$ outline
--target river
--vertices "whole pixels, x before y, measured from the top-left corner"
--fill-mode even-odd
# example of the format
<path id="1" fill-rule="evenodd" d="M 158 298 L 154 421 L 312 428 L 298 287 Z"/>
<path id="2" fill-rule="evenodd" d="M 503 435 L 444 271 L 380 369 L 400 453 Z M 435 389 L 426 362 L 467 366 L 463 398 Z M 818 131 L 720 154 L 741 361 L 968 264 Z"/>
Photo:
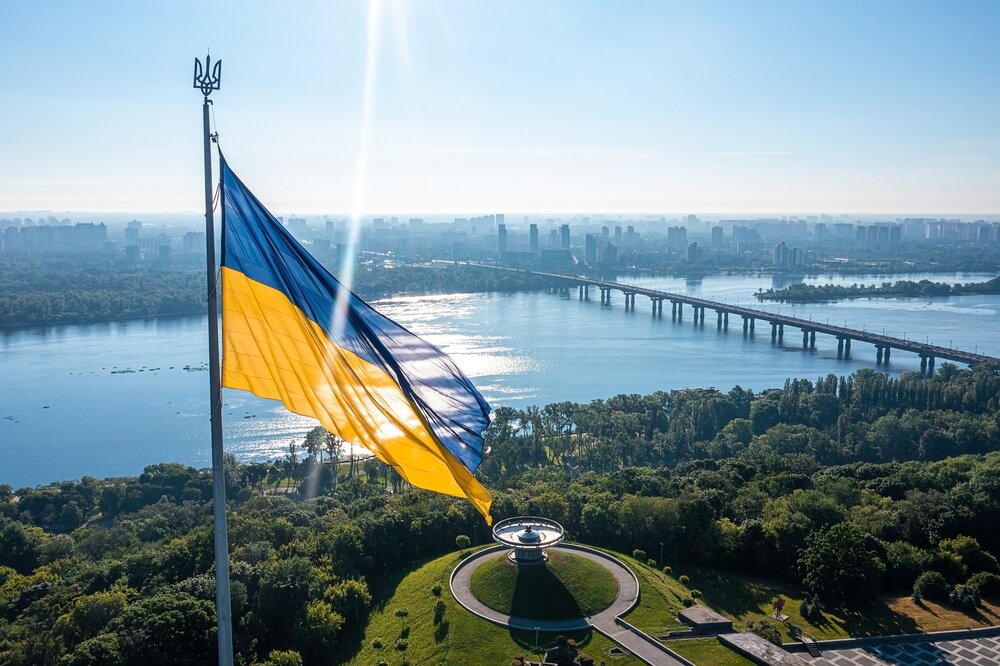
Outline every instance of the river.
<path id="1" fill-rule="evenodd" d="M 737 384 L 756 390 L 782 386 L 786 378 L 848 374 L 861 368 L 876 368 L 873 347 L 855 342 L 850 360 L 836 359 L 836 339 L 818 335 L 815 350 L 803 351 L 797 331 L 786 332 L 784 345 L 772 345 L 766 324 L 751 338 L 744 337 L 738 319 L 726 333 L 717 331 L 713 313 L 707 313 L 704 327 L 694 327 L 688 308 L 682 321 L 672 322 L 668 307 L 662 318 L 652 318 L 648 299 L 638 297 L 635 310 L 626 313 L 620 293 L 610 307 L 602 307 L 594 289 L 589 301 L 580 302 L 574 289 L 569 297 L 537 292 L 393 297 L 373 302 L 380 311 L 445 349 L 494 406 L 523 406 L 564 400 L 587 401 L 622 393 L 646 393 L 661 389 L 708 386 L 726 390 Z M 196 316 L 0 331 L 0 482 L 16 487 L 89 476 L 134 475 L 153 462 L 178 461 L 200 467 L 210 465 L 206 325 L 204 316 Z M 702 278 L 621 278 L 625 282 L 775 311 L 1000 356 L 1000 296 L 849 300 L 831 304 L 755 304 L 752 293 L 794 281 L 783 277 L 713 276 Z M 292 439 L 299 442 L 315 421 L 286 412 L 279 404 L 227 389 L 224 402 L 225 447 L 243 460 L 264 460 L 283 455 Z M 816 284 L 853 284 L 925 278 L 952 283 L 987 280 L 990 274 L 950 274 L 828 277 L 793 280 Z M 887 372 L 919 370 L 919 358 L 896 350 Z"/>

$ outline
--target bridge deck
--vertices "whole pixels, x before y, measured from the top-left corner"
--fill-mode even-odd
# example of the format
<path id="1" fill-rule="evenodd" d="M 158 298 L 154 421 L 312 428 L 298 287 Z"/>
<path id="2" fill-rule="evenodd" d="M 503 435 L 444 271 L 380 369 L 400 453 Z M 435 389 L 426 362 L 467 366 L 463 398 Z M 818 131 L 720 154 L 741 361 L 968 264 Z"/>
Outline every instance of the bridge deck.
<path id="1" fill-rule="evenodd" d="M 991 356 L 888 336 L 875 334 L 870 332 L 818 322 L 747 307 L 727 304 L 716 301 L 622 283 L 599 280 L 584 276 L 513 269 L 483 264 L 473 264 L 486 268 L 516 272 L 549 278 L 557 282 L 569 283 L 573 286 L 584 285 L 642 295 L 655 299 L 667 300 L 725 313 L 735 314 L 749 319 L 760 320 L 777 325 L 791 326 L 804 331 L 822 333 L 845 339 L 867 342 L 873 345 L 912 352 L 924 357 L 950 360 L 971 365 L 980 362 L 1000 360 Z"/>

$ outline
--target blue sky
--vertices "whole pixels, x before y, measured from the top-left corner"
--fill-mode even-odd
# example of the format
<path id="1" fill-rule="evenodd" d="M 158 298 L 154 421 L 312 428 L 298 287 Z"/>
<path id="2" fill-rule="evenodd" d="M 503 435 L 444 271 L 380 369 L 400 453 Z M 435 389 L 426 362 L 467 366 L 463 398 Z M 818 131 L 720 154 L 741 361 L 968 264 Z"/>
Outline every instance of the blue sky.
<path id="1" fill-rule="evenodd" d="M 363 213 L 502 212 L 796 213 L 998 214 L 1000 205 L 1000 2 L 666 2 L 382 0 L 364 176 L 356 188 L 370 5 L 363 2 L 80 2 L 0 0 L 0 210 L 195 211 L 201 206 L 200 97 L 190 86 L 193 59 L 209 48 L 224 61 L 223 89 L 214 95 L 217 124 L 229 162 L 260 198 L 278 213 L 346 213 L 359 202 Z"/>

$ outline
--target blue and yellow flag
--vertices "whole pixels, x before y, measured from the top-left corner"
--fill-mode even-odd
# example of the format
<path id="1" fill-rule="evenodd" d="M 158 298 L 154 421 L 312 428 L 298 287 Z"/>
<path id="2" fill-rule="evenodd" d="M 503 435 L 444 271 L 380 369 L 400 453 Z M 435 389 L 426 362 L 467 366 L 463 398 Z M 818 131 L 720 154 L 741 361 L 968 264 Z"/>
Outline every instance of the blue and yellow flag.
<path id="1" fill-rule="evenodd" d="M 473 476 L 483 457 L 483 431 L 489 423 L 489 405 L 448 356 L 436 347 L 380 314 L 342 285 L 287 232 L 221 160 L 223 224 L 221 274 L 223 325 L 223 385 L 282 402 L 290 411 L 316 418 L 328 431 L 368 449 L 414 486 L 454 496 L 468 497 L 489 522 L 490 494 Z"/>

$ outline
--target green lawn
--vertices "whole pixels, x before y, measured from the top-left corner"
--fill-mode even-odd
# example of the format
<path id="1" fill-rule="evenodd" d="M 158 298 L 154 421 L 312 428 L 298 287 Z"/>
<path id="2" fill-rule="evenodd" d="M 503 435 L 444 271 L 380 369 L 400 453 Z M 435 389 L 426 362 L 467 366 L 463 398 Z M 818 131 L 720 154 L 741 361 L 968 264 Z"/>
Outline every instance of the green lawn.
<path id="1" fill-rule="evenodd" d="M 674 577 L 667 576 L 655 569 L 628 556 L 610 551 L 606 551 L 624 562 L 636 575 L 640 584 L 640 603 L 624 617 L 629 623 L 646 632 L 655 635 L 685 627 L 677 618 L 677 613 L 684 608 L 683 599 L 690 594 Z"/>
<path id="2" fill-rule="evenodd" d="M 448 584 L 451 572 L 460 560 L 456 552 L 413 566 L 392 576 L 373 591 L 375 607 L 358 651 L 347 663 L 356 666 L 372 666 L 382 660 L 391 665 L 398 666 L 405 660 L 412 664 L 422 664 L 504 666 L 517 653 L 539 657 L 542 652 L 529 649 L 535 642 L 534 632 L 514 632 L 473 616 L 454 601 L 450 594 Z M 639 666 L 640 662 L 630 657 L 609 657 L 606 651 L 615 645 L 599 634 L 590 631 L 566 635 L 576 640 L 582 651 L 607 662 L 608 666 Z M 431 589 L 436 583 L 443 587 L 440 599 L 445 603 L 444 628 L 434 623 L 434 604 L 440 598 L 433 595 Z M 402 620 L 393 614 L 400 608 L 406 608 L 408 633 L 406 653 L 395 648 L 403 626 Z M 556 637 L 542 633 L 539 637 L 539 643 L 551 643 Z M 384 648 L 374 649 L 371 644 L 377 639 L 383 643 Z"/>
<path id="3" fill-rule="evenodd" d="M 495 610 L 516 616 L 545 620 L 571 619 L 595 614 L 611 605 L 617 595 L 618 589 L 614 577 L 602 566 L 590 560 L 571 554 L 552 551 L 546 565 L 519 568 L 508 560 L 505 553 L 499 553 L 480 565 L 471 578 L 470 586 L 474 595 L 482 602 Z"/>
<path id="4" fill-rule="evenodd" d="M 795 626 L 819 640 L 879 635 L 913 633 L 930 630 L 956 629 L 993 624 L 996 617 L 989 617 L 994 610 L 987 603 L 981 612 L 970 614 L 944 609 L 936 613 L 929 605 L 923 609 L 915 608 L 906 597 L 883 597 L 870 604 L 854 608 L 836 608 L 823 610 L 821 620 L 809 622 L 802 618 L 799 609 L 805 595 L 797 587 L 784 583 L 736 573 L 710 570 L 688 565 L 674 566 L 674 575 L 686 574 L 691 578 L 687 587 L 701 590 L 704 604 L 733 619 L 737 630 L 750 619 L 765 619 L 777 626 L 785 642 L 793 640 L 788 628 Z M 774 600 L 780 594 L 785 600 L 783 613 L 789 617 L 785 625 L 770 618 Z"/>
<path id="5" fill-rule="evenodd" d="M 702 639 L 688 639 L 671 641 L 666 644 L 670 649 L 678 653 L 698 666 L 753 666 L 753 662 L 720 643 L 716 638 L 704 638 Z"/>

